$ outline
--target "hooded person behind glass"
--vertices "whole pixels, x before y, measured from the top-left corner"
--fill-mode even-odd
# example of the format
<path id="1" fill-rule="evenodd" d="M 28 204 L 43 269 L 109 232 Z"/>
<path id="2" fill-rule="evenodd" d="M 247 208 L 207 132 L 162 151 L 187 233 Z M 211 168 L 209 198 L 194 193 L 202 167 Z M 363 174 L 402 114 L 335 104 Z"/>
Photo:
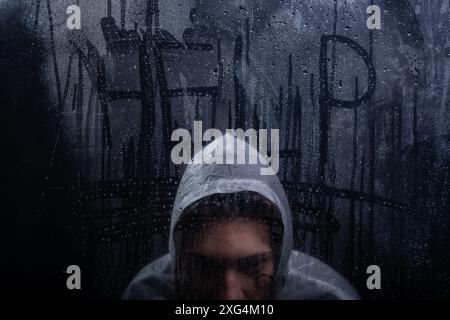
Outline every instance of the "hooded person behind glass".
<path id="1" fill-rule="evenodd" d="M 261 175 L 262 164 L 204 164 L 196 164 L 195 159 L 203 156 L 203 160 L 216 158 L 218 150 L 223 150 L 224 158 L 229 148 L 233 148 L 236 153 L 244 151 L 239 148 L 252 148 L 246 143 L 236 143 L 237 137 L 232 136 L 233 145 L 229 143 L 230 137 L 223 136 L 216 139 L 203 149 L 187 167 L 179 186 L 172 213 L 169 242 L 169 253 L 151 263 L 142 269 L 131 282 L 123 294 L 123 299 L 253 299 L 359 299 L 358 295 L 351 285 L 329 266 L 306 254 L 293 249 L 293 234 L 291 213 L 286 195 L 280 182 L 276 175 Z"/>

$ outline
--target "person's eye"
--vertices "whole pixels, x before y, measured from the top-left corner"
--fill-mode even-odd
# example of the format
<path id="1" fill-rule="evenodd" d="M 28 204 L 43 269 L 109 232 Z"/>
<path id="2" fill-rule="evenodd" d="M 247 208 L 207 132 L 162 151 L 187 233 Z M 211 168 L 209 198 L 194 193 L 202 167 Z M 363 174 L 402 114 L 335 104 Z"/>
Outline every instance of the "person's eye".
<path id="1" fill-rule="evenodd" d="M 222 268 L 220 264 L 211 259 L 210 259 L 203 257 L 196 257 L 192 259 L 191 270 L 200 276 L 207 277 L 211 276 L 212 275 L 216 275 L 221 272 Z"/>
<path id="2" fill-rule="evenodd" d="M 244 275 L 245 274 L 249 276 L 254 276 L 258 274 L 259 274 L 259 273 L 261 269 L 259 266 L 252 266 L 248 268 L 244 271 Z"/>
<path id="3" fill-rule="evenodd" d="M 262 265 L 260 260 L 255 257 L 251 257 L 251 258 L 246 259 L 239 264 L 239 271 L 244 274 L 249 276 L 256 275 L 261 269 Z"/>

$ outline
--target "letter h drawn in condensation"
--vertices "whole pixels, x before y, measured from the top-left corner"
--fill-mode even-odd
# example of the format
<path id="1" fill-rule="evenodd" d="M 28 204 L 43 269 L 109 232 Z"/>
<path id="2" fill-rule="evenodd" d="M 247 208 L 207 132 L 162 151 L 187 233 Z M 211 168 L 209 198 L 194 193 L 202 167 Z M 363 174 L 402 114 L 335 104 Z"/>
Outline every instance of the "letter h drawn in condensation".
<path id="1" fill-rule="evenodd" d="M 187 51 L 205 51 L 210 52 L 214 49 L 212 44 L 207 43 L 185 42 L 183 43 L 179 42 L 174 38 L 168 39 L 167 35 L 164 37 L 163 31 L 156 34 L 156 38 L 154 42 L 154 52 L 157 76 L 163 108 L 167 110 L 166 119 L 167 124 L 170 125 L 169 121 L 170 117 L 170 98 L 175 98 L 182 97 L 186 95 L 192 97 L 211 97 L 212 101 L 212 112 L 211 127 L 215 127 L 215 121 L 218 103 L 220 99 L 222 89 L 223 69 L 221 54 L 221 47 L 220 40 L 217 41 L 217 48 L 218 52 L 217 59 L 219 70 L 217 85 L 213 86 L 195 86 L 184 88 L 169 88 L 164 70 L 165 70 L 164 58 L 163 60 L 162 55 L 163 51 L 178 52 L 182 54 Z M 166 138 L 170 141 L 171 130 L 168 131 Z"/>

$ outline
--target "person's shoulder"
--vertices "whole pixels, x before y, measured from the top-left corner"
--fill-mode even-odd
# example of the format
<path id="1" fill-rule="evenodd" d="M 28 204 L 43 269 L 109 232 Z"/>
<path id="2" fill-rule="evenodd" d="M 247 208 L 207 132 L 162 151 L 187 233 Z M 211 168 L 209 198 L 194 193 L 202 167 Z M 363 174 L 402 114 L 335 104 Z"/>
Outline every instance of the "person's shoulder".
<path id="1" fill-rule="evenodd" d="M 285 277 L 285 282 L 278 295 L 279 299 L 310 300 L 356 300 L 360 298 L 358 294 L 350 283 L 329 266 L 318 259 L 294 249 L 291 253 L 287 268 L 287 273 Z"/>
<path id="2" fill-rule="evenodd" d="M 123 293 L 122 299 L 127 300 L 164 300 L 173 299 L 175 294 L 173 275 L 171 271 L 171 260 L 169 254 L 166 254 L 150 263 L 140 270 L 130 283 Z"/>

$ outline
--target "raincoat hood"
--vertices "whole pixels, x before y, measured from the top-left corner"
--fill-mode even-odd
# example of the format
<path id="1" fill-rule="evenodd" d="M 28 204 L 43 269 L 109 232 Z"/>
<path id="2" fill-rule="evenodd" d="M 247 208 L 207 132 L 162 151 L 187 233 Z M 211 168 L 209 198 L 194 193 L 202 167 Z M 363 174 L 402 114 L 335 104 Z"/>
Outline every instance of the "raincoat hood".
<path id="1" fill-rule="evenodd" d="M 287 198 L 278 177 L 268 166 L 262 164 L 267 162 L 258 160 L 264 159 L 262 155 L 250 145 L 242 140 L 238 143 L 239 138 L 234 135 L 227 133 L 213 141 L 200 152 L 196 154 L 187 167 L 179 186 L 173 209 L 170 229 L 169 250 L 173 264 L 176 256 L 174 241 L 174 229 L 183 211 L 198 200 L 217 194 L 234 193 L 245 191 L 251 191 L 259 194 L 272 202 L 277 206 L 284 229 L 282 240 L 281 254 L 275 278 L 276 285 L 286 272 L 286 268 L 292 248 L 292 223 L 291 214 Z M 217 159 L 217 154 L 223 154 L 222 163 L 226 163 L 226 154 L 234 154 L 234 164 L 206 164 L 211 163 L 213 158 Z M 249 164 L 248 155 L 251 151 L 259 155 L 257 164 Z M 238 153 L 246 154 L 245 164 L 236 164 Z M 263 175 L 263 167 L 271 173 Z M 204 164 L 195 164 L 200 162 Z"/>

